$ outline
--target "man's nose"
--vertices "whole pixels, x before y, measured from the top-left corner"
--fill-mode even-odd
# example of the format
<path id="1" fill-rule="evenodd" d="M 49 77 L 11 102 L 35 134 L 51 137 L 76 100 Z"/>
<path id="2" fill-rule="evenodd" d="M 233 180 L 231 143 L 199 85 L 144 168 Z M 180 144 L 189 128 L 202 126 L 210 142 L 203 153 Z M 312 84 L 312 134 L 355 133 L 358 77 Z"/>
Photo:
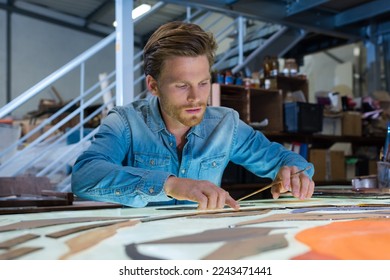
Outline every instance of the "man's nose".
<path id="1" fill-rule="evenodd" d="M 195 102 L 199 100 L 200 98 L 200 90 L 196 88 L 192 87 L 188 93 L 187 100 L 190 102 Z"/>

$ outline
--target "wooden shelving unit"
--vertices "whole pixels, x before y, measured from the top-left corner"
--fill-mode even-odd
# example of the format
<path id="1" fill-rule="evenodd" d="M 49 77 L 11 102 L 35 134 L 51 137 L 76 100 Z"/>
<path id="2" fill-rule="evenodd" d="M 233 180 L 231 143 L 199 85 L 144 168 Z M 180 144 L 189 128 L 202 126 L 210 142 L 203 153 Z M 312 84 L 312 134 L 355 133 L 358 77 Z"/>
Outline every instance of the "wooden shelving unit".
<path id="1" fill-rule="evenodd" d="M 241 120 L 249 124 L 263 121 L 266 117 L 269 121 L 269 125 L 261 129 L 268 139 L 279 143 L 292 142 L 299 142 L 308 144 L 314 148 L 326 149 L 336 142 L 351 143 L 353 150 L 362 146 L 375 147 L 379 150 L 383 146 L 385 139 L 381 137 L 335 136 L 316 134 L 292 133 L 284 132 L 283 113 L 283 101 L 288 92 L 301 91 L 308 101 L 308 81 L 302 77 L 292 77 L 278 76 L 277 79 L 278 90 L 267 90 L 259 88 L 246 88 L 242 86 L 230 85 L 217 85 L 217 91 L 219 95 L 220 105 L 232 108 L 239 112 Z M 233 164 L 229 164 L 222 182 L 222 186 L 231 193 L 233 197 L 238 198 L 256 190 L 265 185 L 271 182 L 269 179 L 258 178 L 241 167 Z M 316 186 L 335 185 L 351 185 L 350 180 L 339 180 L 335 181 L 316 181 Z M 270 193 L 266 192 L 257 196 L 259 198 L 270 198 Z"/>
<path id="2" fill-rule="evenodd" d="M 265 119 L 268 119 L 268 124 L 265 129 L 268 131 L 283 131 L 283 95 L 281 91 L 277 90 L 268 90 L 257 88 L 246 88 L 242 86 L 228 85 L 219 85 L 220 99 L 220 105 L 223 106 L 235 109 L 239 113 L 241 120 L 249 124 L 252 123 L 261 122 Z"/>
<path id="3" fill-rule="evenodd" d="M 286 142 L 290 142 L 294 141 L 325 146 L 329 146 L 334 143 L 339 142 L 346 143 L 350 143 L 355 146 L 375 146 L 380 148 L 384 145 L 385 137 L 371 136 L 366 137 L 360 136 L 335 136 L 331 135 L 311 134 L 294 133 L 280 132 L 274 132 L 264 131 L 264 133 L 268 139 L 281 143 Z"/>
<path id="4" fill-rule="evenodd" d="M 308 100 L 308 81 L 305 77 L 301 76 L 286 76 L 280 75 L 278 76 L 277 77 L 277 85 L 278 89 L 282 91 L 283 95 L 284 99 L 289 91 L 290 92 L 301 91 L 307 100 Z"/>

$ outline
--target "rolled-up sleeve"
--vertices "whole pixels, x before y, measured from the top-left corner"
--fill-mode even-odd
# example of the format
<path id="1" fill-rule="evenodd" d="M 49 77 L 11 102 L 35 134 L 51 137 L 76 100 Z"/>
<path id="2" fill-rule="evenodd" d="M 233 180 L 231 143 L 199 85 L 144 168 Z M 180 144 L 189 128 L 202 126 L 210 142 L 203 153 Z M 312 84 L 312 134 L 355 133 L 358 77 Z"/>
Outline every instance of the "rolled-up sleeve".
<path id="1" fill-rule="evenodd" d="M 123 163 L 129 155 L 131 156 L 130 150 L 131 132 L 129 125 L 118 113 L 114 113 L 109 114 L 101 126 L 94 140 L 86 151 L 80 155 L 73 167 L 72 174 L 72 191 L 79 197 L 86 199 L 117 203 L 134 207 L 143 207 L 149 202 L 170 200 L 164 192 L 163 187 L 168 177 L 173 175 L 172 173 L 163 171 L 152 171 L 136 167 L 123 165 Z"/>
<path id="2" fill-rule="evenodd" d="M 238 120 L 234 130 L 234 143 L 231 156 L 232 161 L 243 166 L 253 173 L 260 177 L 265 177 L 274 179 L 277 173 L 282 166 L 296 166 L 300 169 L 304 169 L 310 166 L 311 168 L 304 172 L 311 178 L 314 173 L 314 166 L 300 155 L 287 149 L 279 143 L 270 141 L 259 131 L 255 130 L 251 127 L 243 122 Z"/>

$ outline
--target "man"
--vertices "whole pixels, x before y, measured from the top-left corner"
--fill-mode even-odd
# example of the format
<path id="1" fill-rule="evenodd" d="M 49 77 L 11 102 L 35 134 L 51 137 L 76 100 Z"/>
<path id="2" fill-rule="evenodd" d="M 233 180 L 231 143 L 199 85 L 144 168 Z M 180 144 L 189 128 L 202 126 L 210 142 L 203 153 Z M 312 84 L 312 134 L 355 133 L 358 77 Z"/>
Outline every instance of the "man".
<path id="1" fill-rule="evenodd" d="M 271 142 L 260 132 L 255 130 L 240 120 L 237 112 L 228 108 L 206 106 L 211 89 L 211 70 L 217 45 L 213 36 L 194 24 L 178 22 L 172 22 L 162 26 L 152 35 L 144 48 L 144 66 L 147 88 L 152 95 L 151 98 L 138 100 L 128 105 L 115 107 L 102 123 L 100 129 L 90 147 L 79 157 L 74 166 L 72 178 L 72 189 L 77 196 L 88 199 L 118 203 L 134 207 L 141 207 L 167 201 L 172 204 L 182 201 L 190 201 L 198 203 L 198 209 L 220 209 L 226 205 L 239 210 L 239 205 L 220 185 L 223 172 L 229 161 L 241 165 L 258 176 L 272 178 L 283 182 L 271 189 L 274 198 L 278 198 L 280 194 L 289 191 L 296 197 L 302 199 L 310 198 L 314 190 L 314 183 L 311 179 L 314 167 L 293 177 L 292 174 L 312 165 L 299 155 L 285 149 L 280 144 Z"/>

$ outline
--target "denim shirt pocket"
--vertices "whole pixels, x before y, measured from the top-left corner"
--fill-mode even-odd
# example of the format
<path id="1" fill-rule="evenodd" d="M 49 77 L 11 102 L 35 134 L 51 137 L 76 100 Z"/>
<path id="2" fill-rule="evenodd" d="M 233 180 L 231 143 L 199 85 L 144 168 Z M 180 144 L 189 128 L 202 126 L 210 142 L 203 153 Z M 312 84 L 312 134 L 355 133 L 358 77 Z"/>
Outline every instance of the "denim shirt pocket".
<path id="1" fill-rule="evenodd" d="M 170 171 L 169 169 L 171 160 L 171 157 L 168 155 L 155 154 L 147 153 L 135 153 L 135 167 L 143 168 L 149 170 Z"/>
<path id="2" fill-rule="evenodd" d="M 225 165 L 226 158 L 226 154 L 221 154 L 215 156 L 206 158 L 204 159 L 200 162 L 199 179 L 203 180 L 207 180 L 215 183 L 218 184 L 222 177 Z"/>

